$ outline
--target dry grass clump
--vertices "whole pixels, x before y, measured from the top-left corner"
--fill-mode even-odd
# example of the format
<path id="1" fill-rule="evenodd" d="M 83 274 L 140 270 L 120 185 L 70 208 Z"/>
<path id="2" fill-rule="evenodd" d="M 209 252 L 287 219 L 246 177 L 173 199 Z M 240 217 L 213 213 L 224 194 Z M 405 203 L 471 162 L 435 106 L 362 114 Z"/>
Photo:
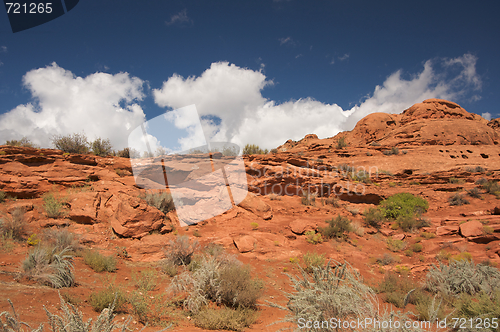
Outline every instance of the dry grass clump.
<path id="1" fill-rule="evenodd" d="M 84 262 L 96 272 L 101 272 L 105 271 L 108 272 L 112 272 L 116 271 L 117 261 L 115 257 L 111 256 L 105 256 L 101 254 L 95 250 L 86 250 L 83 255 Z"/>
<path id="2" fill-rule="evenodd" d="M 43 198 L 44 203 L 43 204 L 43 209 L 44 209 L 47 216 L 47 217 L 52 218 L 57 218 L 65 214 L 63 209 L 66 205 L 66 204 L 65 200 L 59 197 L 55 197 L 54 193 L 51 193 L 51 192 L 44 195 Z"/>
<path id="3" fill-rule="evenodd" d="M 74 234 L 65 229 L 48 229 L 43 232 L 42 237 L 42 243 L 46 243 L 54 247 L 58 250 L 62 250 L 62 249 L 66 248 L 72 252 L 76 253 L 81 251 L 82 247 L 79 242 L 77 235 Z"/>
<path id="4" fill-rule="evenodd" d="M 101 290 L 92 292 L 89 297 L 89 303 L 96 312 L 101 312 L 105 309 L 114 304 L 115 311 L 122 311 L 127 301 L 126 297 L 123 291 L 118 288 L 114 283 L 110 283 L 107 287 Z"/>
<path id="5" fill-rule="evenodd" d="M 348 233 L 352 231 L 351 222 L 348 218 L 340 215 L 336 216 L 338 217 L 324 221 L 328 223 L 328 226 L 324 227 L 319 227 L 319 232 L 327 239 L 336 238 L 345 240 L 348 236 Z"/>
<path id="6" fill-rule="evenodd" d="M 37 246 L 29 252 L 27 258 L 22 262 L 23 275 L 38 282 L 55 288 L 70 287 L 74 285 L 75 283 L 73 260 L 73 256 L 69 254 L 69 249 L 66 248 L 60 251 L 55 248 Z"/>
<path id="7" fill-rule="evenodd" d="M 21 240 L 26 234 L 26 229 L 25 210 L 18 207 L 12 211 L 11 215 L 6 215 L 0 219 L 0 234 L 7 238 L 17 240 Z"/>
<path id="8" fill-rule="evenodd" d="M 176 210 L 173 199 L 170 193 L 168 193 L 165 191 L 159 191 L 155 192 L 151 191 L 152 192 L 147 192 L 140 197 L 147 202 L 147 204 L 156 208 L 166 214 L 170 211 Z"/>
<path id="9" fill-rule="evenodd" d="M 174 241 L 170 240 L 165 252 L 166 258 L 164 261 L 165 264 L 170 263 L 177 265 L 189 265 L 195 251 L 199 245 L 198 241 L 190 242 L 188 236 L 185 235 L 181 236 L 177 236 Z"/>
<path id="10" fill-rule="evenodd" d="M 206 329 L 213 330 L 219 330 L 242 331 L 256 320 L 257 314 L 254 310 L 241 308 L 242 309 L 236 309 L 222 308 L 218 309 L 212 308 L 207 308 L 202 310 L 196 315 L 194 317 L 195 326 Z"/>
<path id="11" fill-rule="evenodd" d="M 310 206 L 314 206 L 315 204 L 317 194 L 315 193 L 303 192 L 302 196 L 301 197 L 301 201 L 302 205 Z"/>

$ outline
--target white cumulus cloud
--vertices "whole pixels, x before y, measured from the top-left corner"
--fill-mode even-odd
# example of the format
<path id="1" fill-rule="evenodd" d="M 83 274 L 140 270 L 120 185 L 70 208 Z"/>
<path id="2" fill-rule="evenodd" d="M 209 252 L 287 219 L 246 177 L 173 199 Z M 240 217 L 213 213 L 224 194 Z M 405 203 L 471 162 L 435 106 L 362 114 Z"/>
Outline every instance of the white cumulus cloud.
<path id="1" fill-rule="evenodd" d="M 229 141 L 239 144 L 253 143 L 268 148 L 276 147 L 289 139 L 297 140 L 313 132 L 321 138 L 331 137 L 341 131 L 351 130 L 360 119 L 373 112 L 399 113 L 414 104 L 429 98 L 442 98 L 456 101 L 470 92 L 479 90 L 482 82 L 475 70 L 477 58 L 466 53 L 464 56 L 453 59 L 435 59 L 424 62 L 422 71 L 405 80 L 402 70 L 394 72 L 364 100 L 349 110 L 344 110 L 336 104 L 330 105 L 308 98 L 278 104 L 263 97 L 260 91 L 273 82 L 267 80 L 263 73 L 224 62 L 214 63 L 201 76 L 184 78 L 178 75 L 171 76 L 160 89 L 153 90 L 155 101 L 158 105 L 175 109 L 186 105 L 195 104 L 201 115 L 214 115 L 221 119 L 220 126 L 205 120 L 205 130 L 211 131 L 214 140 Z"/>
<path id="2" fill-rule="evenodd" d="M 138 103 L 144 98 L 143 81 L 136 77 L 131 77 L 126 72 L 113 75 L 105 73 L 96 73 L 83 77 L 76 76 L 71 72 L 60 67 L 55 62 L 49 66 L 28 71 L 23 78 L 23 84 L 32 94 L 33 102 L 21 105 L 0 116 L 0 142 L 26 136 L 35 143 L 45 147 L 51 146 L 51 136 L 56 135 L 64 135 L 83 132 L 91 140 L 98 137 L 109 138 L 116 148 L 123 148 L 127 146 L 127 138 L 128 132 L 140 124 L 145 118 L 144 112 Z"/>

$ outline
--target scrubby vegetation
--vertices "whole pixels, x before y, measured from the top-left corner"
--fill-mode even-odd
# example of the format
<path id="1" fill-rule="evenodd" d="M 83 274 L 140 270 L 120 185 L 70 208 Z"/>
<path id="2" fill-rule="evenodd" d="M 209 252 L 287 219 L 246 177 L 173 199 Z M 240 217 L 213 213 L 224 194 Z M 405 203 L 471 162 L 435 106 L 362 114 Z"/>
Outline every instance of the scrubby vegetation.
<path id="1" fill-rule="evenodd" d="M 0 203 L 2 203 L 7 199 L 7 195 L 4 191 L 0 191 Z"/>
<path id="2" fill-rule="evenodd" d="M 96 138 L 94 141 L 90 142 L 84 133 L 75 133 L 68 135 L 56 135 L 52 137 L 52 145 L 57 149 L 69 154 L 73 153 L 76 154 L 85 154 L 91 152 L 95 155 L 103 157 L 113 154 L 113 149 L 109 139 Z M 130 156 L 130 149 L 126 149 L 118 152 L 118 155 L 122 157 Z"/>
<path id="3" fill-rule="evenodd" d="M 39 147 L 30 141 L 27 137 L 24 137 L 19 140 L 7 140 L 5 144 L 5 145 L 19 147 L 26 147 L 35 148 Z"/>
<path id="4" fill-rule="evenodd" d="M 310 206 L 314 206 L 315 205 L 316 197 L 317 196 L 316 193 L 305 192 L 305 191 L 302 193 L 301 200 L 302 205 Z"/>
<path id="5" fill-rule="evenodd" d="M 116 258 L 112 256 L 105 256 L 95 250 L 86 250 L 83 255 L 84 262 L 96 272 L 101 272 L 105 271 L 108 272 L 112 272 L 116 271 L 117 267 L 116 268 L 117 263 Z"/>
<path id="6" fill-rule="evenodd" d="M 198 248 L 199 244 L 197 241 L 190 242 L 189 237 L 184 235 L 185 236 L 177 236 L 174 240 L 170 240 L 167 246 L 165 254 L 166 257 L 163 264 L 167 264 L 170 263 L 176 265 L 184 265 L 186 266 L 190 264 L 194 253 L 197 248 Z"/>
<path id="7" fill-rule="evenodd" d="M 174 294 L 180 292 L 186 294 L 182 302 L 185 309 L 191 312 L 198 327 L 211 328 L 215 326 L 221 328 L 236 327 L 240 330 L 250 325 L 255 318 L 256 301 L 261 296 L 263 284 L 260 280 L 251 277 L 249 267 L 245 266 L 233 257 L 222 251 L 210 248 L 199 255 L 190 263 L 195 265 L 173 278 L 170 289 Z M 219 310 L 214 310 L 210 303 L 222 306 Z M 247 318 L 243 319 L 243 312 Z"/>
<path id="8" fill-rule="evenodd" d="M 399 149 L 397 147 L 393 147 L 389 150 L 384 150 L 383 153 L 385 155 L 398 155 L 399 153 Z"/>
<path id="9" fill-rule="evenodd" d="M 242 152 L 243 155 L 263 154 L 267 154 L 269 150 L 265 149 L 261 149 L 258 145 L 250 144 L 246 144 Z"/>
<path id="10" fill-rule="evenodd" d="M 310 230 L 305 232 L 307 242 L 313 244 L 318 244 L 323 242 L 323 238 L 321 233 L 317 233 L 313 230 Z"/>
<path id="11" fill-rule="evenodd" d="M 90 148 L 92 152 L 94 155 L 104 157 L 110 155 L 112 152 L 112 146 L 110 140 L 108 139 L 97 138 L 92 142 L 90 144 Z"/>
<path id="12" fill-rule="evenodd" d="M 306 252 L 308 253 L 304 254 L 303 259 L 305 266 L 304 270 L 310 273 L 314 271 L 314 268 L 320 268 L 324 266 L 325 264 L 325 255 L 323 254 L 319 254 L 315 252 Z"/>
<path id="13" fill-rule="evenodd" d="M 175 205 L 171 194 L 165 191 L 152 191 L 148 192 L 139 197 L 145 200 L 147 204 L 156 208 L 166 214 L 171 211 L 175 210 Z"/>
<path id="14" fill-rule="evenodd" d="M 98 291 L 92 292 L 89 297 L 89 303 L 96 312 L 100 312 L 114 304 L 115 311 L 120 311 L 124 310 L 124 307 L 127 302 L 127 299 L 124 292 L 115 285 L 113 281 L 104 288 Z"/>
<path id="15" fill-rule="evenodd" d="M 47 216 L 47 217 L 52 218 L 57 218 L 65 214 L 63 208 L 65 207 L 66 203 L 65 199 L 64 199 L 60 197 L 56 197 L 54 193 L 50 192 L 43 196 L 43 209 L 44 209 Z"/>
<path id="16" fill-rule="evenodd" d="M 346 239 L 348 235 L 348 233 L 352 231 L 351 222 L 348 218 L 340 215 L 336 216 L 338 217 L 324 221 L 328 223 L 328 226 L 319 228 L 319 232 L 321 233 L 324 238 L 329 239 L 333 238 Z"/>
<path id="17" fill-rule="evenodd" d="M 62 250 L 57 250 L 57 248 L 52 248 L 44 246 L 37 246 L 33 249 L 29 251 L 27 258 L 22 262 L 23 275 L 42 284 L 50 286 L 54 288 L 70 287 L 74 285 L 75 282 L 73 262 L 73 256 L 69 254 L 69 250 L 66 248 Z"/>
<path id="18" fill-rule="evenodd" d="M 470 204 L 470 202 L 462 195 L 458 193 L 454 193 L 456 194 L 450 196 L 448 200 L 450 205 L 453 206 L 460 206 L 466 204 Z"/>
<path id="19" fill-rule="evenodd" d="M 25 212 L 23 208 L 17 207 L 19 208 L 14 209 L 10 215 L 6 214 L 0 219 L 0 233 L 3 237 L 15 240 L 21 240 L 26 234 L 26 227 Z"/>
<path id="20" fill-rule="evenodd" d="M 346 147 L 347 147 L 347 143 L 345 139 L 345 137 L 340 137 L 337 142 L 336 148 L 338 149 L 342 149 Z"/>

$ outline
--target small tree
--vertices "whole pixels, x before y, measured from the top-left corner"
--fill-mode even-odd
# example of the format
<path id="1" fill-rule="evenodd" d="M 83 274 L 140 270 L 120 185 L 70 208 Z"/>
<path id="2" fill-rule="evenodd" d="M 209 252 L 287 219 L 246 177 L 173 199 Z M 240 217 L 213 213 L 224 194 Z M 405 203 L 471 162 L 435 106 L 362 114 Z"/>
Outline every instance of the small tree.
<path id="1" fill-rule="evenodd" d="M 38 147 L 30 141 L 27 137 L 24 137 L 19 140 L 7 140 L 5 144 L 10 146 L 23 147 L 29 147 L 33 148 Z"/>
<path id="2" fill-rule="evenodd" d="M 52 138 L 52 143 L 55 147 L 55 148 L 60 150 L 66 153 L 74 153 L 83 154 L 89 152 L 89 144 L 86 136 L 82 132 L 82 134 L 77 133 L 70 135 L 57 135 Z"/>
<path id="3" fill-rule="evenodd" d="M 112 151 L 112 147 L 111 143 L 109 139 L 103 139 L 99 137 L 92 142 L 90 143 L 90 147 L 94 155 L 104 157 L 110 155 Z"/>

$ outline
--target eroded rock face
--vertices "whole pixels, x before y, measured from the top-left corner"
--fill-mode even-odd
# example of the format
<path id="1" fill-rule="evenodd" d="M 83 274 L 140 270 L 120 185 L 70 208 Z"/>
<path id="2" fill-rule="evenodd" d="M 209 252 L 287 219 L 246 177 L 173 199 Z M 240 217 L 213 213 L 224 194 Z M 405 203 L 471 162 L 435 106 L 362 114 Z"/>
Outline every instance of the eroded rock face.
<path id="1" fill-rule="evenodd" d="M 93 224 L 97 222 L 97 216 L 98 210 L 100 206 L 101 198 L 99 193 L 89 192 L 84 192 L 74 196 L 70 201 L 69 204 L 71 208 L 68 217 L 72 220 L 82 224 Z"/>
<path id="2" fill-rule="evenodd" d="M 113 229 L 117 234 L 123 237 L 141 238 L 153 231 L 161 229 L 164 224 L 165 216 L 162 212 L 146 204 L 146 202 L 137 197 L 133 197 L 122 193 L 118 193 L 109 198 L 102 208 L 102 213 L 110 218 L 110 222 Z"/>

